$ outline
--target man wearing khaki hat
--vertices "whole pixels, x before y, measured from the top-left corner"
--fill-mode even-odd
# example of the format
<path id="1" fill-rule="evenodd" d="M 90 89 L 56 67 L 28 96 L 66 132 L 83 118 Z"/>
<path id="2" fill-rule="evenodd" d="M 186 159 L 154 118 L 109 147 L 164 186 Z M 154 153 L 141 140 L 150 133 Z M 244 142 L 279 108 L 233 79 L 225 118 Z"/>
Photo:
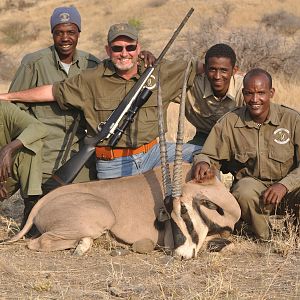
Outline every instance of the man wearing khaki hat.
<path id="1" fill-rule="evenodd" d="M 92 70 L 87 70 L 72 78 L 64 81 L 30 90 L 14 93 L 1 95 L 0 99 L 16 101 L 37 102 L 51 102 L 56 101 L 60 108 L 66 111 L 70 108 L 75 107 L 83 111 L 87 124 L 87 135 L 96 135 L 98 123 L 105 122 L 112 112 L 119 104 L 140 77 L 145 68 L 138 63 L 138 59 L 141 49 L 136 28 L 126 23 L 111 25 L 108 34 L 108 43 L 105 48 L 109 58 L 104 60 L 98 67 Z M 96 166 L 98 179 L 112 178 L 137 174 L 145 172 L 160 164 L 159 148 L 156 141 L 158 134 L 157 91 L 157 84 L 158 70 L 160 74 L 160 80 L 162 88 L 162 98 L 165 118 L 168 104 L 181 93 L 183 79 L 187 62 L 171 62 L 163 60 L 161 64 L 156 68 L 147 83 L 147 87 L 152 90 L 153 94 L 145 104 L 141 107 L 133 122 L 119 140 L 115 148 L 108 147 L 106 140 L 96 146 L 96 155 L 97 159 Z M 189 144 L 184 146 L 183 152 L 184 160 L 191 161 L 193 151 L 199 149 L 199 146 Z M 174 144 L 168 144 L 169 160 L 174 159 Z M 192 84 L 195 74 L 195 68 L 193 68 L 189 76 L 188 87 Z"/>

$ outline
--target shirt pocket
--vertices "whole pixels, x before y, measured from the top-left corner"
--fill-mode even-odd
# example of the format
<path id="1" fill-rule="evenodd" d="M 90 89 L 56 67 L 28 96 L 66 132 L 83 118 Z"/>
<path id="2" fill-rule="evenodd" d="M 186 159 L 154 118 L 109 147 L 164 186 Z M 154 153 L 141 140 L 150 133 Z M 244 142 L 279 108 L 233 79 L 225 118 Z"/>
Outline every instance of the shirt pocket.
<path id="1" fill-rule="evenodd" d="M 142 122 L 146 121 L 151 122 L 157 122 L 158 118 L 158 113 L 157 94 L 157 90 L 156 88 L 152 90 L 152 94 L 145 104 L 140 108 L 139 117 L 139 118 Z M 163 105 L 164 107 L 164 102 Z"/>
<path id="2" fill-rule="evenodd" d="M 272 179 L 280 180 L 284 177 L 289 173 L 292 168 L 293 170 L 294 162 L 294 150 L 289 143 L 289 147 L 278 147 L 278 149 L 273 149 L 275 148 L 271 147 L 268 155 L 269 160 L 269 164 L 268 167 L 270 171 L 271 180 Z"/>
<path id="3" fill-rule="evenodd" d="M 97 120 L 98 123 L 105 122 L 112 113 L 119 105 L 122 100 L 122 99 L 113 98 L 109 97 L 99 97 L 94 99 L 94 108 L 96 112 L 96 116 Z"/>

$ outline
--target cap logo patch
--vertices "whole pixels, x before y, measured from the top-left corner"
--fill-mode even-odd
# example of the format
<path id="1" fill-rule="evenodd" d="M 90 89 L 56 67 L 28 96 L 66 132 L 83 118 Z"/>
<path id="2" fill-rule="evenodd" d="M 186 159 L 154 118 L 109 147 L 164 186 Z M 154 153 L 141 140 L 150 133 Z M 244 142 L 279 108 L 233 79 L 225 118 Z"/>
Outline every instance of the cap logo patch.
<path id="1" fill-rule="evenodd" d="M 285 144 L 289 142 L 290 140 L 290 133 L 288 129 L 284 128 L 279 128 L 275 130 L 273 134 L 274 138 L 274 141 L 278 144 Z"/>
<path id="2" fill-rule="evenodd" d="M 59 16 L 60 22 L 64 23 L 69 22 L 70 18 L 70 14 L 68 13 L 61 13 Z"/>

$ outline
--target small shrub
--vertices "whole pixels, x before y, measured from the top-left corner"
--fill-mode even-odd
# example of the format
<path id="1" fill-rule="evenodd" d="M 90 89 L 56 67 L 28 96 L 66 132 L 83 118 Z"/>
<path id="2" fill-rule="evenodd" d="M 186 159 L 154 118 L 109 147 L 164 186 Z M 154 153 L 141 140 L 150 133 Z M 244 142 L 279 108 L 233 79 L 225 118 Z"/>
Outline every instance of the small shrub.
<path id="1" fill-rule="evenodd" d="M 8 44 L 12 45 L 24 42 L 28 40 L 36 40 L 39 34 L 39 29 L 36 29 L 38 28 L 31 26 L 27 26 L 30 24 L 26 22 L 21 22 L 15 21 L 17 22 L 12 22 L 7 24 L 0 29 L 0 30 L 4 35 L 4 42 Z"/>
<path id="2" fill-rule="evenodd" d="M 293 35 L 300 29 L 300 17 L 294 15 L 284 11 L 279 11 L 279 12 L 266 15 L 262 18 L 261 23 L 265 25 L 267 28 L 271 28 L 276 30 L 283 34 L 288 36 Z"/>
<path id="3" fill-rule="evenodd" d="M 167 3 L 169 1 L 167 0 L 155 0 L 151 1 L 148 5 L 150 7 L 157 8 L 155 7 L 160 7 Z"/>
<path id="4" fill-rule="evenodd" d="M 1 6 L 1 10 L 5 10 L 6 11 L 12 9 L 24 10 L 25 9 L 34 6 L 37 2 L 37 0 L 25 1 L 27 0 L 17 0 L 19 1 L 13 0 L 6 0 L 3 6 L 2 8 Z"/>
<path id="5" fill-rule="evenodd" d="M 198 29 L 183 36 L 183 41 L 175 50 L 171 50 L 172 59 L 179 59 L 191 57 L 203 60 L 206 52 L 210 47 L 217 43 L 225 43 L 231 46 L 234 50 L 237 56 L 237 64 L 241 71 L 245 72 L 254 67 L 260 67 L 265 69 L 273 75 L 278 75 L 282 74 L 287 78 L 293 77 L 296 81 L 300 79 L 300 62 L 299 58 L 300 48 L 300 39 L 291 41 L 287 36 L 270 27 L 268 29 L 264 26 L 237 28 L 234 32 L 226 27 L 228 18 L 223 14 L 218 15 L 213 18 L 207 18 L 202 20 Z M 230 9 L 224 9 L 229 13 Z"/>
<path id="6" fill-rule="evenodd" d="M 132 25 L 133 26 L 138 30 L 141 30 L 143 26 L 143 25 L 142 21 L 136 18 L 132 18 L 128 20 L 128 24 Z"/>

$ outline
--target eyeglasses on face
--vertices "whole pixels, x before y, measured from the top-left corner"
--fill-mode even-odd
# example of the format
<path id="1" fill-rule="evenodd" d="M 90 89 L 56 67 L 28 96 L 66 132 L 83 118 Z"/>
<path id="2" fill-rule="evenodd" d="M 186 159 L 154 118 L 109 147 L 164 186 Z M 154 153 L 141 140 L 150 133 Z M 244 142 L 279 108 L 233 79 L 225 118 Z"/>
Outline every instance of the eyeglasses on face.
<path id="1" fill-rule="evenodd" d="M 135 51 L 137 47 L 137 44 L 133 44 L 135 45 L 120 46 L 122 45 L 115 45 L 110 47 L 113 52 L 122 52 L 124 48 L 125 48 L 127 52 Z"/>

